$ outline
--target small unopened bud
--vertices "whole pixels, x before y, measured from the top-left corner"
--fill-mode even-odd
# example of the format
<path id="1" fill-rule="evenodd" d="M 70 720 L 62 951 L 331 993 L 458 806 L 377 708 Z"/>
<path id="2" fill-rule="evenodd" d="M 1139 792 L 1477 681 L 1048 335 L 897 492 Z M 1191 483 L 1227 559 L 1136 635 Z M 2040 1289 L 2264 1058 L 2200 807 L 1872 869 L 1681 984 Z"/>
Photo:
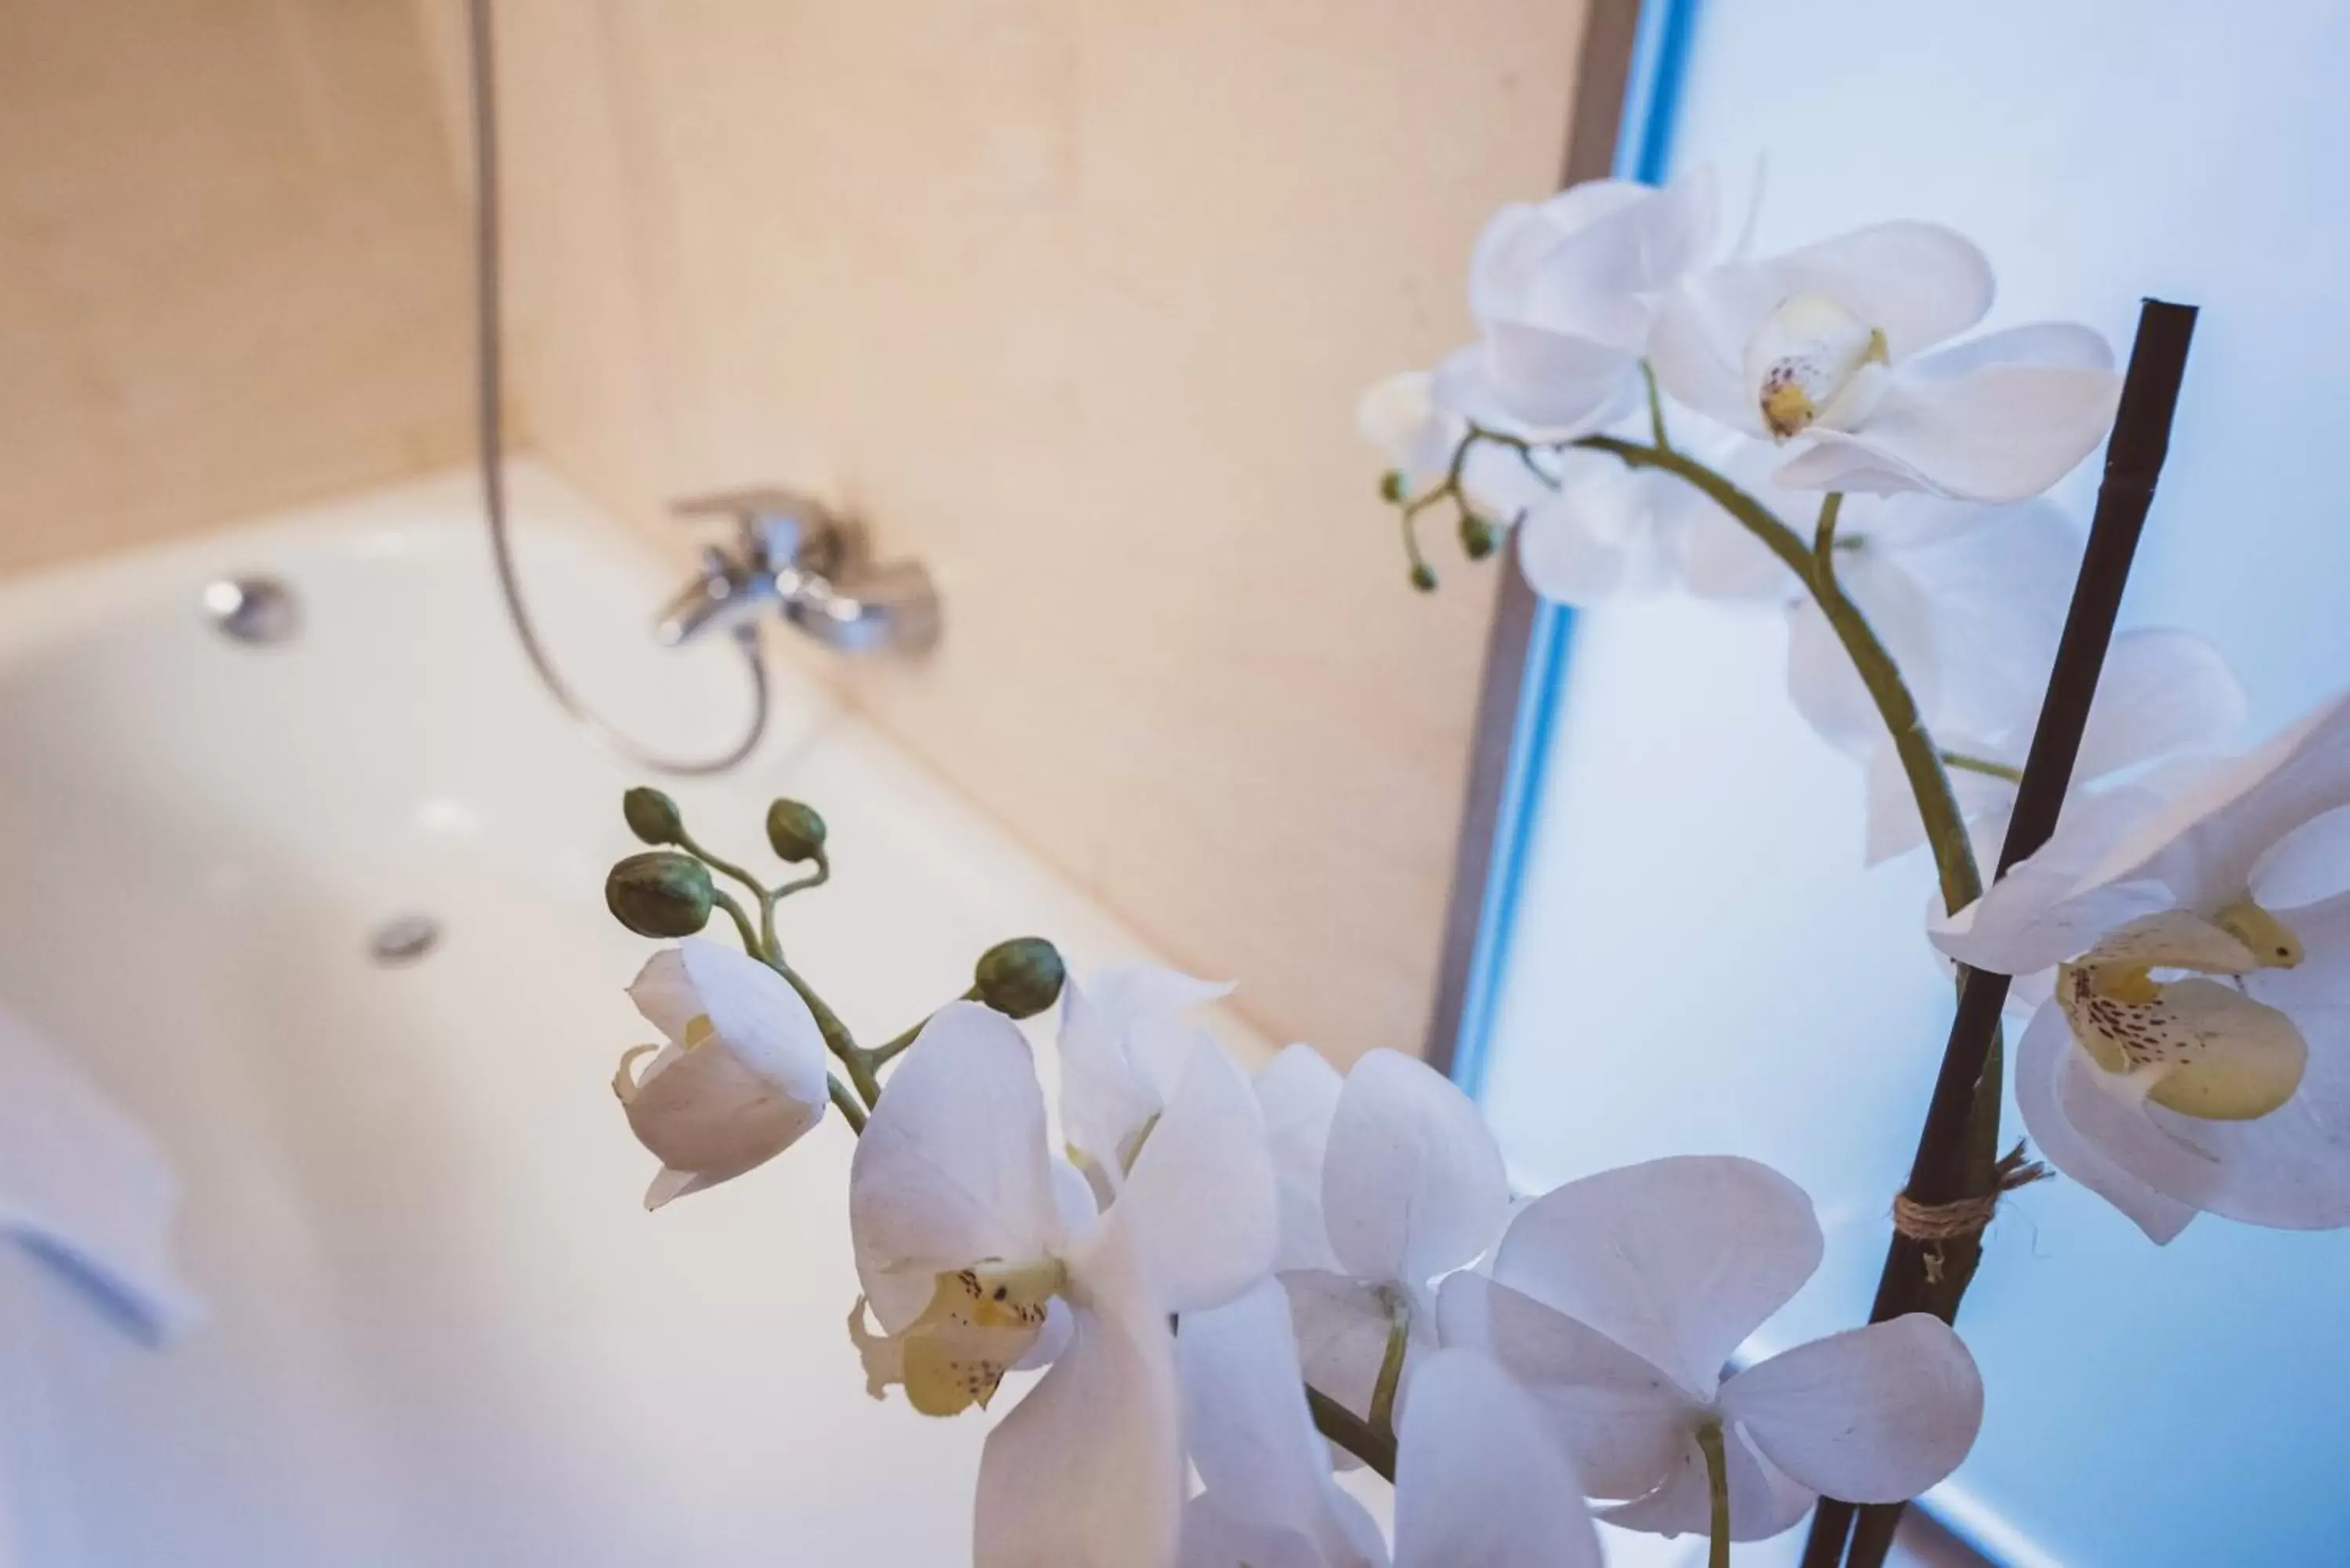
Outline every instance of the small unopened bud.
<path id="1" fill-rule="evenodd" d="M 1399 504 L 1406 499 L 1407 482 L 1405 473 L 1401 470 L 1390 469 L 1381 474 L 1378 484 L 1378 493 L 1382 500 L 1391 504 Z"/>
<path id="2" fill-rule="evenodd" d="M 672 846 L 681 842 L 684 831 L 681 815 L 673 800 L 662 792 L 644 785 L 629 789 L 623 795 L 623 815 L 630 830 L 640 841 L 652 846 Z"/>
<path id="3" fill-rule="evenodd" d="M 821 815 L 807 805 L 786 798 L 777 798 L 769 806 L 765 825 L 769 843 L 775 855 L 788 864 L 816 859 L 822 852 L 827 839 L 827 826 Z"/>
<path id="4" fill-rule="evenodd" d="M 1483 519 L 1465 513 L 1461 519 L 1460 536 L 1463 551 L 1471 561 L 1484 559 L 1493 552 L 1496 543 L 1495 532 L 1492 524 Z"/>
<path id="5" fill-rule="evenodd" d="M 624 926 L 640 935 L 660 939 L 685 937 L 699 931 L 708 923 L 713 902 L 713 889 L 707 867 L 691 857 L 669 851 L 654 851 L 630 856 L 618 862 L 608 875 L 605 891 L 608 909 Z"/>
<path id="6" fill-rule="evenodd" d="M 983 955 L 975 967 L 975 983 L 982 1001 L 990 1007 L 1014 1019 L 1024 1019 L 1044 1012 L 1054 1003 L 1062 990 L 1066 973 L 1063 960 L 1053 944 L 1044 939 L 1024 938 L 1001 942 Z"/>
<path id="7" fill-rule="evenodd" d="M 1414 564 L 1410 571 L 1409 581 L 1414 588 L 1422 592 L 1433 592 L 1438 586 L 1436 575 L 1426 564 Z"/>

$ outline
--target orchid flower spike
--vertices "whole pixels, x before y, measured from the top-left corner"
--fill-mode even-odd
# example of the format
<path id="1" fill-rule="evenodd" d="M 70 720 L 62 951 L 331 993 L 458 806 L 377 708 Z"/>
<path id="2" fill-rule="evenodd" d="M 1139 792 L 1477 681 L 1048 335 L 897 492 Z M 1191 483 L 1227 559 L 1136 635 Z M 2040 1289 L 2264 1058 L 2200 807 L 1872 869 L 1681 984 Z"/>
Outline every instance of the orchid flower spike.
<path id="1" fill-rule="evenodd" d="M 1989 261 L 1962 235 L 1931 223 L 1882 223 L 1767 261 L 1731 263 L 1690 275 L 1662 306 L 1647 352 L 1659 380 L 1678 399 L 1745 432 L 1800 444 L 1777 476 L 1789 488 L 1883 493 L 1916 489 L 1959 499 L 2011 503 L 2041 493 L 2092 452 L 2109 430 L 2120 391 L 2108 345 L 2088 327 L 2060 323 L 2031 324 L 1943 348 L 1987 315 L 1994 289 Z"/>
<path id="2" fill-rule="evenodd" d="M 863 1296 L 849 1318 L 874 1395 L 899 1384 L 918 1411 L 944 1417 L 989 1403 L 1007 1369 L 1049 1360 L 1050 1370 L 986 1438 L 977 1487 L 975 1568 L 1165 1568 L 1174 1561 L 1183 1481 L 1170 1314 L 1207 1310 L 1235 1297 L 1265 1274 L 1274 1247 L 1272 1179 L 1260 1119 L 1246 1079 L 1211 1042 L 1196 1042 L 1110 1206 L 1100 1211 L 1081 1177 L 1049 1152 L 1044 1099 L 1027 1043 L 1013 1022 L 977 1004 L 952 1003 L 932 1017 L 899 1064 L 859 1142 L 850 1169 L 850 1221 Z"/>
<path id="3" fill-rule="evenodd" d="M 1935 933 L 1943 951 L 1975 967 L 2024 977 L 2057 965 L 2054 998 L 2035 1014 L 2018 1048 L 2016 1100 L 2034 1141 L 2055 1166 L 2110 1200 L 2158 1242 L 2167 1242 L 2202 1210 L 2257 1225 L 2302 1231 L 2350 1225 L 2350 694 L 2333 699 L 2256 752 L 2216 770 L 2117 832 L 2101 815 L 2066 816 L 2049 843 Z"/>
<path id="4" fill-rule="evenodd" d="M 1508 1184 L 1500 1154 L 1472 1104 L 1457 1085 L 1417 1059 L 1386 1049 L 1367 1053 L 1343 1079 L 1310 1046 L 1289 1046 L 1257 1075 L 1256 1087 L 1272 1147 L 1280 1203 L 1280 1243 L 1274 1266 L 1289 1295 L 1309 1383 L 1357 1415 L 1368 1415 L 1392 1346 L 1400 1350 L 1393 1385 L 1408 1388 L 1417 1362 L 1438 1347 L 1435 1280 L 1476 1261 L 1500 1236 L 1508 1216 Z"/>
<path id="5" fill-rule="evenodd" d="M 1445 1344 L 1483 1348 L 1526 1386 L 1592 1496 L 1627 1500 L 1599 1513 L 1609 1523 L 1669 1535 L 1709 1530 L 1711 1479 L 1700 1435 L 1721 1437 L 1733 1540 L 1761 1540 L 1788 1528 L 1823 1494 L 1864 1503 L 1905 1501 L 1944 1479 L 1970 1450 L 1981 1421 L 1983 1389 L 1970 1355 L 1946 1324 L 1919 1313 L 1803 1345 L 1723 1376 L 1735 1350 L 1804 1283 L 1821 1261 L 1824 1241 L 1808 1197 L 1786 1179 L 1749 1159 L 1687 1156 L 1616 1169 L 1556 1189 L 1516 1215 L 1487 1274 L 1461 1272 L 1444 1282 L 1441 1307 Z"/>
<path id="6" fill-rule="evenodd" d="M 745 1173 L 783 1152 L 823 1118 L 828 1103 L 827 1056 L 820 1031 L 807 1006 L 776 971 L 755 959 L 701 938 L 691 937 L 650 959 L 629 990 L 639 1012 L 666 1037 L 666 1044 L 637 1046 L 623 1054 L 612 1084 L 634 1134 L 663 1164 L 644 1199 L 648 1210 Z M 639 1073 L 634 1064 L 646 1054 L 653 1059 Z"/>
<path id="7" fill-rule="evenodd" d="M 1482 331 L 1480 341 L 1453 354 L 1437 372 L 1432 393 L 1440 409 L 1482 424 L 1523 428 L 1555 441 L 1596 431 L 1623 410 L 1638 394 L 1640 362 L 1660 293 L 1707 259 L 1714 245 L 1717 198 L 1712 178 L 1701 171 L 1661 190 L 1617 179 L 1586 182 L 1537 204 L 1513 204 L 1495 213 L 1480 239 L 1469 273 L 1470 306 Z"/>
<path id="8" fill-rule="evenodd" d="M 1178 1341 L 1190 1456 L 1204 1489 L 1185 1509 L 1181 1568 L 1388 1568 L 1390 1553 L 1367 1512 L 1336 1486 L 1303 1396 L 1295 1340 L 1284 1293 L 1267 1281 L 1225 1307 L 1185 1317 Z M 1466 1350 L 1443 1350 L 1430 1356 L 1399 1433 L 1392 1568 L 1597 1568 L 1602 1557 L 1580 1484 L 1534 1401 L 1489 1359 Z"/>

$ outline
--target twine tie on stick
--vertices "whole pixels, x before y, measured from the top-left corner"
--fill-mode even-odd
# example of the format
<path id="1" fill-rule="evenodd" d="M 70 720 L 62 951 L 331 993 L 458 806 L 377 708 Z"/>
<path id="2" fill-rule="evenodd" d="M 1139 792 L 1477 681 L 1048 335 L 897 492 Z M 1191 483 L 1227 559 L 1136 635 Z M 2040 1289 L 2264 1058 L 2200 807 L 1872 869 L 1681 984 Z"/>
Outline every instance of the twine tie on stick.
<path id="1" fill-rule="evenodd" d="M 1944 1265 L 1942 1243 L 1978 1234 L 1988 1227 L 2005 1194 L 2045 1179 L 2053 1174 L 2043 1162 L 2026 1158 L 2022 1140 L 1995 1164 L 1993 1189 L 1989 1194 L 1960 1198 L 1946 1203 L 1928 1204 L 1913 1199 L 1905 1189 L 1895 1196 L 1892 1211 L 1895 1228 L 1901 1235 L 1924 1244 L 1924 1262 L 1929 1283 L 1939 1283 Z"/>

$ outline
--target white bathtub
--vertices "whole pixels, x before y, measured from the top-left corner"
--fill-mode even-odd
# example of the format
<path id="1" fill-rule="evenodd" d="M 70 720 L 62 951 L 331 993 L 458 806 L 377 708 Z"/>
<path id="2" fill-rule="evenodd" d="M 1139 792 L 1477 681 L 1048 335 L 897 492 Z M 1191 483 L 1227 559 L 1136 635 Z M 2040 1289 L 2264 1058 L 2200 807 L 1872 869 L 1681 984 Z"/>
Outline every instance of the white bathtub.
<path id="1" fill-rule="evenodd" d="M 68 1052 L 164 1145 L 186 1188 L 181 1251 L 212 1319 L 161 1351 L 129 1342 L 45 1269 L 12 1253 L 0 1275 L 0 1563 L 135 1565 L 924 1565 L 962 1563 L 979 1422 L 932 1422 L 868 1400 L 842 1325 L 854 1294 L 843 1204 L 850 1135 L 836 1119 L 775 1166 L 650 1216 L 639 1205 L 654 1162 L 629 1139 L 608 1084 L 620 1050 L 647 1037 L 620 991 L 649 950 L 602 910 L 603 868 L 633 847 L 616 809 L 631 773 L 590 747 L 536 690 L 496 607 L 471 482 L 456 475 L 183 545 L 0 584 L 0 1000 Z M 1034 930 L 1057 939 L 1080 964 L 1138 952 L 1134 941 L 785 667 L 769 741 L 733 778 L 671 786 L 706 840 L 760 863 L 764 802 L 786 792 L 817 804 L 832 823 L 836 883 L 784 908 L 794 958 L 860 1032 L 891 1033 L 967 984 L 970 961 L 993 940 Z M 518 464 L 515 492 L 528 583 L 564 662 L 616 714 L 679 745 L 719 743 L 743 698 L 724 650 L 660 653 L 643 629 L 671 576 L 546 475 Z M 218 575 L 274 573 L 299 595 L 304 628 L 286 646 L 235 646 L 205 624 L 197 596 Z M 443 923 L 440 947 L 411 968 L 376 968 L 366 947 L 380 921 L 415 912 Z"/>

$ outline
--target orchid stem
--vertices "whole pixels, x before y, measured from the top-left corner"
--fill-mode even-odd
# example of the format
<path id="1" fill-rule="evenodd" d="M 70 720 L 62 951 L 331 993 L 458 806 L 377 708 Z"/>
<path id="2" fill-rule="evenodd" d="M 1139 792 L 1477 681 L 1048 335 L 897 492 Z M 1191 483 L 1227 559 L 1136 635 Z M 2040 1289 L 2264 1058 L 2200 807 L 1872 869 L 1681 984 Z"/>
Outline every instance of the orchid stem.
<path id="1" fill-rule="evenodd" d="M 766 950 L 743 906 L 723 889 L 713 889 L 712 895 L 713 904 L 725 910 L 734 922 L 745 950 L 753 957 L 766 958 Z"/>
<path id="2" fill-rule="evenodd" d="M 1982 886 L 1963 821 L 1939 754 L 1895 660 L 1835 578 L 1832 556 L 1842 495 L 1833 493 L 1823 505 L 1817 553 L 1761 502 L 1711 468 L 1669 449 L 1595 434 L 1571 443 L 1585 450 L 1610 452 L 1633 468 L 1651 468 L 1672 473 L 1705 493 L 1775 555 L 1808 587 L 1858 674 L 1892 737 L 1933 853 L 1945 909 L 1953 913 L 1980 897 Z"/>
<path id="3" fill-rule="evenodd" d="M 677 830 L 676 846 L 702 861 L 709 867 L 739 882 L 755 897 L 764 899 L 767 896 L 764 884 L 743 868 L 712 854 L 684 832 L 681 824 Z"/>
<path id="4" fill-rule="evenodd" d="M 1707 1463 L 1710 1501 L 1710 1542 L 1707 1568 L 1731 1568 L 1731 1520 L 1726 1454 L 1722 1425 L 1719 1420 L 1708 1420 L 1699 1427 L 1696 1436 Z"/>
<path id="5" fill-rule="evenodd" d="M 1411 1305 L 1399 1296 L 1389 1305 L 1390 1324 L 1385 1351 L 1371 1396 L 1369 1420 L 1373 1428 L 1391 1429 L 1394 1406 L 1406 1357 L 1411 1320 Z"/>
<path id="6" fill-rule="evenodd" d="M 1397 1443 L 1392 1430 L 1362 1418 L 1331 1397 L 1307 1384 L 1304 1388 L 1315 1428 L 1326 1438 L 1347 1450 L 1392 1484 L 1396 1479 Z"/>
<path id="7" fill-rule="evenodd" d="M 1652 368 L 1644 358 L 1639 367 L 1644 382 L 1654 444 L 1659 451 L 1669 452 L 1673 450 L 1668 436 L 1659 385 Z"/>
<path id="8" fill-rule="evenodd" d="M 1969 772 L 2014 784 L 2020 784 L 2022 774 L 2021 768 L 1958 751 L 1944 749 L 1940 754 L 1946 768 Z"/>
<path id="9" fill-rule="evenodd" d="M 827 1090 L 831 1101 L 848 1123 L 854 1133 L 861 1137 L 868 1121 L 868 1111 L 853 1092 L 836 1076 L 827 1074 Z"/>

